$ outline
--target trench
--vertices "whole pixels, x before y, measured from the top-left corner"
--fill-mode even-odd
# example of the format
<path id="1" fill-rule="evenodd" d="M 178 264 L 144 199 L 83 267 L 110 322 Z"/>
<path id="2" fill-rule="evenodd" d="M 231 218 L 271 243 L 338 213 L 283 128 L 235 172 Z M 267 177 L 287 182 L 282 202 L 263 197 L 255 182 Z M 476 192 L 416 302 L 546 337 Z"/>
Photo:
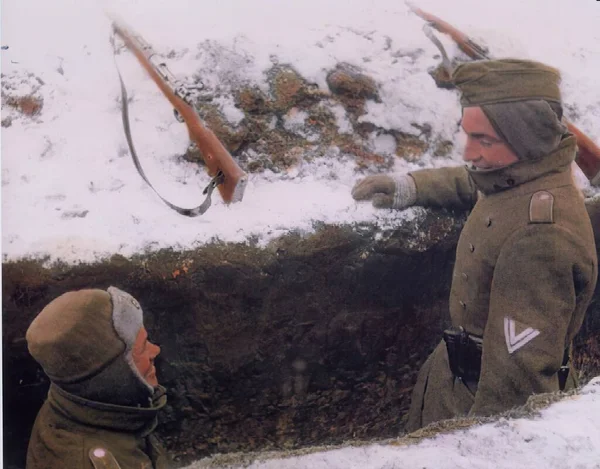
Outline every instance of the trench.
<path id="1" fill-rule="evenodd" d="M 38 259 L 3 263 L 3 362 L 4 466 L 11 469 L 23 469 L 29 433 L 50 384 L 37 363 L 29 356 L 24 338 L 28 325 L 45 304 L 66 291 L 83 288 L 117 286 L 138 298 L 144 309 L 150 339 L 162 347 L 157 362 L 158 380 L 168 388 L 169 401 L 156 430 L 179 466 L 216 453 L 289 449 L 367 439 L 394 437 L 402 433 L 412 390 L 419 368 L 440 338 L 442 329 L 448 324 L 447 304 L 456 243 L 466 216 L 445 211 L 427 210 L 409 224 L 384 233 L 370 225 L 321 225 L 311 234 L 290 233 L 266 245 L 213 243 L 191 251 L 166 250 L 127 258 L 119 256 L 85 265 L 48 264 Z M 583 381 L 600 373 L 600 317 L 597 292 L 575 345 L 575 362 L 581 369 Z"/>

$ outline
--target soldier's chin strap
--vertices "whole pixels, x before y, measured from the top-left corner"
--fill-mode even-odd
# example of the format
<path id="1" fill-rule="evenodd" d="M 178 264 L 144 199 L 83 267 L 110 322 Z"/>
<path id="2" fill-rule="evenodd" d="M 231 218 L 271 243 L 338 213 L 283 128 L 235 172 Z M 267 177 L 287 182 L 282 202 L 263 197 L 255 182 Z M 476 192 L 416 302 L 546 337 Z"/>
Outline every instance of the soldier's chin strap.
<path id="1" fill-rule="evenodd" d="M 159 193 L 149 181 L 142 168 L 133 143 L 129 118 L 128 97 L 125 85 L 116 58 L 116 48 L 113 35 L 110 40 L 113 46 L 113 55 L 120 83 L 121 91 L 121 105 L 123 125 L 126 138 L 131 155 L 135 166 L 138 172 L 143 179 L 164 203 L 183 216 L 194 217 L 204 214 L 211 205 L 211 199 L 212 193 L 217 186 L 225 181 L 223 172 L 219 170 L 202 192 L 207 197 L 202 204 L 194 208 L 186 208 L 180 207 L 170 202 Z"/>

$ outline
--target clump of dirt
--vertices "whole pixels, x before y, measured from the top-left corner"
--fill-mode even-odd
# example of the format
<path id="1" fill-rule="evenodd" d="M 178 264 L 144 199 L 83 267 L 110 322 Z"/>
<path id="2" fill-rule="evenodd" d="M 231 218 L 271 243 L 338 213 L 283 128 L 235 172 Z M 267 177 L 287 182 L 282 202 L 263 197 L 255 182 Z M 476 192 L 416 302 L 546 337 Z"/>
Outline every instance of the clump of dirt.
<path id="1" fill-rule="evenodd" d="M 306 108 L 328 95 L 319 90 L 317 86 L 306 81 L 293 67 L 286 65 L 276 65 L 267 72 L 271 94 L 273 98 L 270 103 L 270 108 L 277 113 L 287 113 L 292 107 Z"/>
<path id="2" fill-rule="evenodd" d="M 9 127 L 15 118 L 23 117 L 28 118 L 35 118 L 41 114 L 44 105 L 44 101 L 41 90 L 44 85 L 43 80 L 32 73 L 18 73 L 14 72 L 9 74 L 1 74 L 1 93 L 2 108 L 3 112 L 12 111 L 9 115 L 2 120 L 2 127 Z"/>
<path id="3" fill-rule="evenodd" d="M 327 75 L 327 82 L 333 94 L 337 96 L 344 106 L 357 117 L 364 114 L 364 105 L 366 100 L 372 100 L 377 102 L 381 102 L 377 86 L 374 80 L 365 74 L 358 68 L 350 64 L 344 63 L 339 63 L 336 68 Z"/>
<path id="4" fill-rule="evenodd" d="M 265 72 L 268 85 L 267 90 L 251 84 L 242 84 L 233 91 L 234 104 L 243 114 L 243 118 L 234 125 L 226 119 L 219 105 L 205 95 L 196 105 L 201 116 L 246 172 L 257 173 L 268 170 L 278 173 L 284 173 L 304 162 L 319 158 L 354 157 L 357 172 L 363 170 L 385 171 L 392 168 L 397 157 L 414 163 L 430 150 L 436 156 L 447 156 L 450 152 L 453 143 L 434 138 L 429 125 L 413 123 L 415 134 L 408 133 L 393 129 L 385 129 L 360 119 L 365 113 L 365 105 L 368 100 L 382 102 L 377 83 L 359 68 L 347 63 L 340 63 L 326 75 L 329 91 L 319 90 L 318 86 L 305 78 L 293 66 L 278 63 Z M 193 143 L 184 154 L 182 158 L 203 164 L 203 157 Z M 382 136 L 392 138 L 392 149 L 385 152 L 378 151 L 373 139 Z M 337 147 L 340 151 L 332 152 Z"/>
<path id="5" fill-rule="evenodd" d="M 252 86 L 247 86 L 238 91 L 234 94 L 236 105 L 248 115 L 264 115 L 271 112 L 271 108 L 268 97 L 258 87 Z"/>
<path id="6" fill-rule="evenodd" d="M 427 142 L 416 136 L 401 132 L 393 132 L 397 142 L 396 152 L 394 153 L 405 160 L 413 162 L 419 160 L 429 148 L 429 144 Z"/>
<path id="7" fill-rule="evenodd" d="M 10 106 L 14 107 L 24 115 L 28 117 L 32 117 L 36 115 L 40 114 L 43 107 L 43 98 L 30 95 L 14 97 L 6 97 L 6 103 Z"/>

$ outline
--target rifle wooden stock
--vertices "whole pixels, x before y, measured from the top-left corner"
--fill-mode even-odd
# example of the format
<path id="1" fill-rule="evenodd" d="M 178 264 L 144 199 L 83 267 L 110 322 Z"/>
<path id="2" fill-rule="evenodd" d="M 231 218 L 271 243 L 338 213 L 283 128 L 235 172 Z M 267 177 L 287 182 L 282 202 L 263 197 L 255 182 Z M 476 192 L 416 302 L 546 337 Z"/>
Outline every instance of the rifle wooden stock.
<path id="1" fill-rule="evenodd" d="M 153 52 L 148 53 L 133 32 L 123 24 L 113 19 L 113 26 L 115 33 L 121 37 L 127 47 L 135 56 L 139 62 L 182 118 L 187 126 L 190 139 L 195 142 L 202 154 L 210 176 L 215 177 L 220 170 L 224 176 L 224 181 L 217 186 L 224 202 L 228 203 L 242 201 L 247 180 L 247 175 L 239 166 L 221 142 L 211 130 L 204 126 L 194 107 L 178 96 L 173 88 L 174 84 L 169 83 L 157 70 L 151 59 Z"/>
<path id="2" fill-rule="evenodd" d="M 436 30 L 451 37 L 458 46 L 466 55 L 475 60 L 483 60 L 490 59 L 488 52 L 485 48 L 479 45 L 465 34 L 440 18 L 425 11 L 407 2 L 408 6 L 413 12 L 426 21 Z M 576 162 L 587 178 L 594 184 L 600 184 L 600 147 L 594 143 L 594 141 L 569 121 L 566 121 L 568 129 L 576 138 L 578 149 Z"/>

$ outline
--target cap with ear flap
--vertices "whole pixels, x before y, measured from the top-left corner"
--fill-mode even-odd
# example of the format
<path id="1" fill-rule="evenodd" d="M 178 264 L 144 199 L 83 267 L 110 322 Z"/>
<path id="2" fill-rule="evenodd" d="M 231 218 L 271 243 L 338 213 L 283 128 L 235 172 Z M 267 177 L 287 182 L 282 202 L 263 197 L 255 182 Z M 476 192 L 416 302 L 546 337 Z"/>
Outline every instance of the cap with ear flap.
<path id="1" fill-rule="evenodd" d="M 38 315 L 27 330 L 26 337 L 30 353 L 42 367 L 50 379 L 57 383 L 72 383 L 82 381 L 94 376 L 120 356 L 125 355 L 129 358 L 138 334 L 143 325 L 143 312 L 138 302 L 129 294 L 114 287 L 109 287 L 107 291 L 96 289 L 87 289 L 68 292 L 51 301 Z"/>
<path id="2" fill-rule="evenodd" d="M 560 84 L 561 80 L 560 72 L 554 68 L 536 61 L 513 59 L 500 59 L 498 60 L 483 60 L 464 63 L 455 68 L 452 73 L 452 82 L 461 92 L 461 103 L 462 107 L 530 100 L 545 100 L 551 102 L 561 102 Z"/>
<path id="3" fill-rule="evenodd" d="M 126 351 L 126 345 L 117 334 L 113 325 L 113 310 L 110 293 L 97 289 L 85 289 L 65 293 L 52 301 L 41 311 L 28 328 L 26 335 L 29 350 L 34 359 L 40 364 L 50 379 L 57 383 L 71 383 L 84 380 L 96 374 Z"/>

